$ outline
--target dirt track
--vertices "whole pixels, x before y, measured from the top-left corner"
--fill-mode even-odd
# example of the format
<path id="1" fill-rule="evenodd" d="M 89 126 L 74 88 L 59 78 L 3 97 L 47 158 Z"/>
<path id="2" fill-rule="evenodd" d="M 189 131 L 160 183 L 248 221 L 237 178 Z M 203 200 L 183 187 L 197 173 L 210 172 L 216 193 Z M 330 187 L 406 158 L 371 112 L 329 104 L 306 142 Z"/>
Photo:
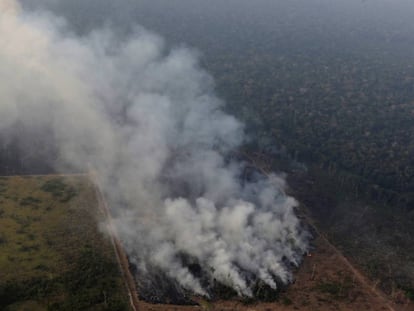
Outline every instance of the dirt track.
<path id="1" fill-rule="evenodd" d="M 350 262 L 334 245 L 330 243 L 328 239 L 312 224 L 310 219 L 308 219 L 308 222 L 319 236 L 331 249 L 338 257 L 348 268 L 359 282 L 366 290 L 371 292 L 373 295 L 378 297 L 380 301 L 382 301 L 385 306 L 391 311 L 397 311 L 396 307 L 393 307 L 392 303 L 386 296 L 386 295 L 376 288 L 375 285 L 371 284 L 372 282 L 367 279 L 358 269 L 353 266 Z"/>
<path id="2" fill-rule="evenodd" d="M 92 170 L 89 174 L 91 180 L 94 184 L 96 192 L 97 201 L 100 209 L 104 215 L 107 222 L 107 226 L 116 257 L 118 263 L 121 269 L 121 271 L 128 294 L 130 301 L 130 305 L 133 311 L 139 311 L 139 301 L 137 296 L 137 292 L 134 279 L 131 273 L 129 268 L 129 264 L 127 256 L 118 237 L 116 230 L 113 224 L 110 212 L 107 204 L 99 185 L 98 177 Z"/>

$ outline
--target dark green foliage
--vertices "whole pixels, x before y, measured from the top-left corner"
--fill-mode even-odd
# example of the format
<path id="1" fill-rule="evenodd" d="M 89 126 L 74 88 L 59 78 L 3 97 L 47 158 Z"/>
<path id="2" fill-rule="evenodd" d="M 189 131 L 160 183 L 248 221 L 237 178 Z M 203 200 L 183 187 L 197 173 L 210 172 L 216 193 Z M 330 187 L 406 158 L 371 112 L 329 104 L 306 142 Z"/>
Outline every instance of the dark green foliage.
<path id="1" fill-rule="evenodd" d="M 107 305 L 106 310 L 111 311 L 125 311 L 129 310 L 129 306 L 123 300 L 114 298 L 115 299 L 110 300 Z"/>
<path id="2" fill-rule="evenodd" d="M 331 295 L 336 296 L 340 293 L 341 289 L 341 284 L 336 282 L 325 282 L 318 285 L 318 288 L 321 292 L 330 294 Z"/>
<path id="3" fill-rule="evenodd" d="M 18 250 L 18 251 L 23 252 L 28 252 L 35 251 L 39 250 L 39 245 L 22 245 Z"/>
<path id="4" fill-rule="evenodd" d="M 113 251 L 111 243 L 99 232 L 94 218 L 96 202 L 93 196 L 94 190 L 78 178 L 57 177 L 28 178 L 10 177 L 7 184 L 9 188 L 7 194 L 11 198 L 4 198 L 5 204 L 0 207 L 4 214 L 0 219 L 0 248 L 5 252 L 2 256 L 0 274 L 0 310 L 18 309 L 22 306 L 27 309 L 37 305 L 39 309 L 74 311 L 83 310 L 129 310 L 126 292 Z M 62 203 L 70 200 L 78 194 L 82 203 L 81 207 L 73 201 L 66 205 Z M 48 210 L 51 206 L 56 207 Z"/>
<path id="5" fill-rule="evenodd" d="M 365 269 L 370 277 L 374 279 L 378 277 L 384 269 L 384 267 L 382 266 L 380 261 L 376 259 L 372 259 L 368 261 L 365 266 Z"/>
<path id="6" fill-rule="evenodd" d="M 67 186 L 61 179 L 62 178 L 54 178 L 56 179 L 49 180 L 45 182 L 41 188 L 43 191 L 52 193 L 55 196 L 61 196 L 64 192 Z"/>
<path id="7" fill-rule="evenodd" d="M 85 247 L 76 261 L 73 267 L 63 278 L 64 287 L 68 290 L 68 296 L 63 303 L 54 303 L 50 310 L 79 310 L 91 308 L 98 305 L 102 307 L 97 310 L 128 310 L 128 306 L 124 303 L 119 295 L 119 291 L 113 290 L 120 287 L 119 283 L 120 274 L 118 266 L 112 261 L 98 253 L 89 247 Z"/>
<path id="8" fill-rule="evenodd" d="M 74 197 L 77 196 L 78 192 L 75 188 L 64 183 L 61 178 L 55 178 L 44 183 L 42 187 L 41 188 L 43 191 L 51 193 L 53 197 L 58 198 L 60 202 L 65 203 L 69 201 Z"/>
<path id="9" fill-rule="evenodd" d="M 412 301 L 414 301 L 414 287 L 407 287 L 403 288 L 403 290 L 405 293 L 406 297 Z"/>
<path id="10" fill-rule="evenodd" d="M 9 281 L 4 284 L 0 285 L 0 311 L 4 308 L 13 303 L 34 298 L 40 298 L 44 297 L 45 292 L 48 287 L 52 288 L 49 284 L 54 281 L 41 279 L 34 279 L 24 282 L 13 282 Z"/>
<path id="11" fill-rule="evenodd" d="M 0 286 L 0 309 L 4 308 L 10 304 L 11 304 L 25 298 L 25 290 L 22 285 L 10 282 L 7 282 L 7 283 Z"/>
<path id="12" fill-rule="evenodd" d="M 287 306 L 291 305 L 293 304 L 292 300 L 288 297 L 287 296 L 283 296 L 282 299 L 282 303 Z"/>
<path id="13" fill-rule="evenodd" d="M 21 200 L 20 203 L 21 206 L 36 206 L 43 201 L 40 200 L 40 199 L 30 196 Z"/>
<path id="14" fill-rule="evenodd" d="M 11 304 L 21 301 L 32 299 L 41 299 L 48 296 L 50 297 L 56 291 L 63 289 L 68 293 L 62 301 L 57 301 L 49 304 L 48 310 L 58 310 L 62 311 L 83 310 L 89 309 L 94 310 L 122 311 L 129 310 L 128 304 L 123 300 L 124 296 L 120 295 L 119 287 L 120 274 L 117 264 L 96 252 L 91 248 L 84 248 L 71 269 L 62 277 L 55 279 L 34 279 L 24 282 L 8 282 L 0 286 L 0 310 Z M 45 265 L 41 265 L 36 266 L 36 270 L 47 271 L 48 269 Z M 24 247 L 23 251 L 28 251 L 30 248 Z"/>
<path id="15" fill-rule="evenodd" d="M 101 282 L 104 281 L 106 276 L 112 277 L 114 276 L 118 276 L 119 272 L 118 268 L 114 262 L 109 260 L 96 252 L 92 248 L 86 247 L 82 251 L 79 257 L 76 262 L 75 267 L 66 277 L 68 282 L 68 288 L 72 291 L 76 291 L 79 287 L 86 288 L 90 288 L 94 287 Z"/>
<path id="16" fill-rule="evenodd" d="M 1 180 L 0 185 L 0 194 L 1 194 L 7 191 L 7 184 L 2 181 L 4 180 Z"/>
<path id="17" fill-rule="evenodd" d="M 40 264 L 36 266 L 35 269 L 41 271 L 48 271 L 48 267 L 43 264 Z"/>

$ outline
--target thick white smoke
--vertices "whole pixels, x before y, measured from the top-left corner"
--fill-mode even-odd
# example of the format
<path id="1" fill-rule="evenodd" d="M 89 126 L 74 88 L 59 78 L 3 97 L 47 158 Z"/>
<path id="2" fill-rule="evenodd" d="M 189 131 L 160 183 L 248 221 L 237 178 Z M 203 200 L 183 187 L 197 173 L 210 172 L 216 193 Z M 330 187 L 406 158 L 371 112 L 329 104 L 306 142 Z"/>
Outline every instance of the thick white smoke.
<path id="1" fill-rule="evenodd" d="M 296 201 L 284 194 L 284 181 L 277 176 L 251 181 L 242 181 L 243 165 L 230 159 L 229 153 L 243 142 L 243 127 L 236 119 L 222 112 L 222 102 L 214 95 L 211 77 L 199 67 L 194 53 L 186 49 L 166 50 L 161 39 L 139 27 L 129 39 L 119 39 L 108 29 L 97 30 L 84 37 L 78 37 L 66 30 L 64 21 L 47 13 L 31 13 L 22 11 L 15 0 L 0 0 L 0 131 L 6 131 L 20 124 L 34 136 L 46 137 L 57 144 L 59 157 L 56 161 L 56 166 L 83 169 L 89 164 L 97 169 L 116 219 L 115 223 L 132 261 L 144 275 L 153 269 L 159 269 L 186 289 L 202 295 L 208 295 L 208 285 L 188 268 L 183 255 L 198 263 L 210 279 L 232 287 L 241 295 L 251 296 L 254 283 L 260 280 L 276 289 L 276 281 L 288 282 L 291 278 L 289 264 L 298 264 L 307 247 L 307 235 L 302 230 L 293 210 Z"/>

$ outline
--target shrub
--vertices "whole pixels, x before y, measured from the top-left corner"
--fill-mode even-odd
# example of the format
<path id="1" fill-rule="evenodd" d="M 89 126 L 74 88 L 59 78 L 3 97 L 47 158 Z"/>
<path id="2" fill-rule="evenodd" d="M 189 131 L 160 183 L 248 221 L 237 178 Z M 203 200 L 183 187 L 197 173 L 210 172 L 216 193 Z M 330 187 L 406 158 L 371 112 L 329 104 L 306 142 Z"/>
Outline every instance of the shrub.
<path id="1" fill-rule="evenodd" d="M 21 206 L 37 206 L 37 204 L 41 203 L 41 200 L 33 197 L 31 196 L 30 196 L 21 200 L 20 203 Z"/>
<path id="2" fill-rule="evenodd" d="M 69 201 L 78 194 L 78 192 L 75 188 L 64 183 L 61 178 L 55 178 L 46 182 L 42 185 L 41 190 L 52 194 L 53 197 L 58 198 L 60 202 L 64 203 Z"/>
<path id="3" fill-rule="evenodd" d="M 7 240 L 5 236 L 4 235 L 0 235 L 0 246 L 2 244 L 6 244 L 7 242 Z"/>

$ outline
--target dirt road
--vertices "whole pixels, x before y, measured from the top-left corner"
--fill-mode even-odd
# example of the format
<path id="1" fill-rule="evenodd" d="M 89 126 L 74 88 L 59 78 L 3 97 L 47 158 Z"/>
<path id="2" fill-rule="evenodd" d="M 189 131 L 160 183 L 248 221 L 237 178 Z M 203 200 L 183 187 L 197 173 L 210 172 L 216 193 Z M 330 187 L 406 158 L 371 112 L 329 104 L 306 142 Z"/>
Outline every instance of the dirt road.
<path id="1" fill-rule="evenodd" d="M 99 185 L 100 185 L 97 174 L 93 170 L 89 174 L 91 180 L 94 184 L 99 207 L 106 219 L 107 227 L 116 256 L 117 261 L 119 265 L 122 274 L 126 289 L 127 289 L 131 307 L 133 311 L 139 311 L 139 301 L 137 295 L 137 291 L 134 279 L 130 271 L 128 259 L 121 242 L 118 237 L 115 226 L 114 226 L 110 212 L 107 204 Z"/>

